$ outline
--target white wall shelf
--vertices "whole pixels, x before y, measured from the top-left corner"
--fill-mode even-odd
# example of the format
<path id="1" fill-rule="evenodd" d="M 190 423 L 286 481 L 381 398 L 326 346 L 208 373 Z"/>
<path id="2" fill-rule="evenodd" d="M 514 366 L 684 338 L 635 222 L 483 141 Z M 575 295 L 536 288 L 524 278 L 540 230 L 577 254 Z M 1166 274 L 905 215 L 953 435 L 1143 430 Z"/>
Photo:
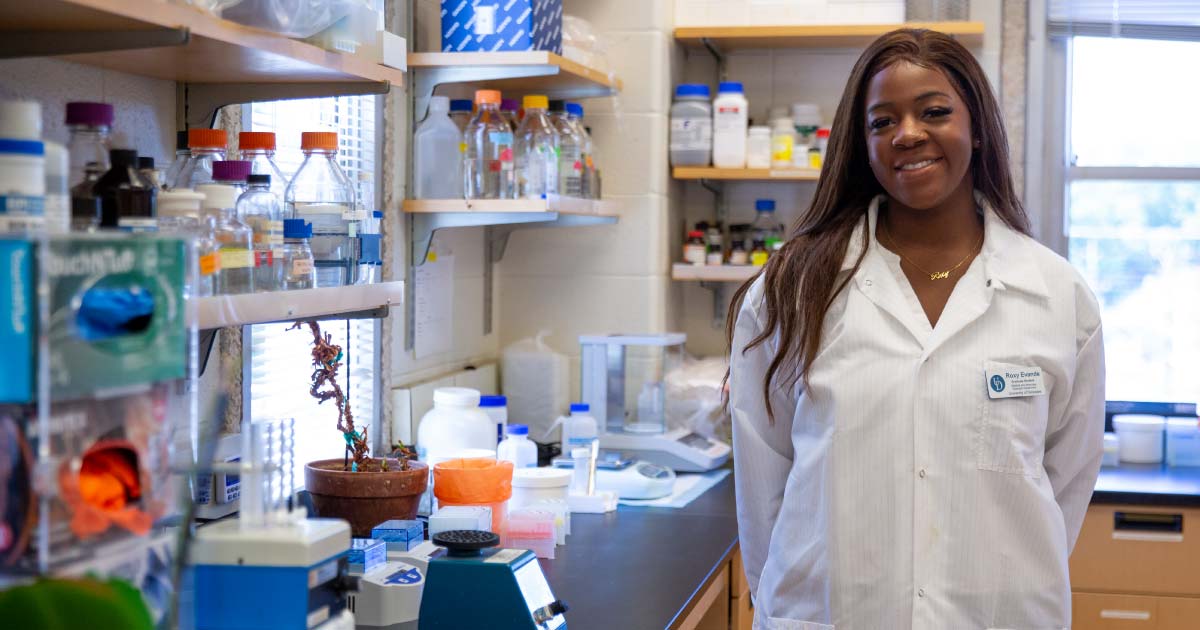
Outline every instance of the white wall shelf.
<path id="1" fill-rule="evenodd" d="M 813 24 L 786 26 L 730 26 L 680 27 L 675 29 L 675 39 L 686 46 L 695 47 L 713 47 L 724 52 L 741 49 L 784 48 L 864 48 L 881 35 L 899 28 L 924 28 L 939 31 L 955 37 L 967 47 L 976 47 L 982 45 L 984 36 L 984 26 L 983 22 L 961 21 L 941 22 L 914 22 L 895 24 L 855 24 L 835 25 Z"/>
<path id="2" fill-rule="evenodd" d="M 737 169 L 710 167 L 673 167 L 672 172 L 673 179 L 686 180 L 738 181 L 818 181 L 820 172 L 816 169 L 789 168 L 783 169 Z"/>
<path id="3" fill-rule="evenodd" d="M 672 279 L 676 281 L 725 282 L 732 282 L 743 283 L 755 275 L 762 268 L 751 265 L 694 265 L 686 263 L 675 263 L 672 267 Z"/>
<path id="4" fill-rule="evenodd" d="M 404 281 L 371 284 L 208 297 L 196 299 L 198 329 L 205 330 L 227 327 L 301 320 L 375 318 L 386 316 L 388 307 L 402 303 L 404 295 Z"/>
<path id="5" fill-rule="evenodd" d="M 151 0 L 42 0 L 34 3 L 0 2 L 0 58 L 59 55 L 67 60 L 132 74 L 187 83 L 189 104 L 196 113 L 187 123 L 207 126 L 215 109 L 229 103 L 356 94 L 384 94 L 394 85 L 404 85 L 404 73 L 361 56 L 333 52 L 277 34 L 223 20 L 182 5 Z"/>

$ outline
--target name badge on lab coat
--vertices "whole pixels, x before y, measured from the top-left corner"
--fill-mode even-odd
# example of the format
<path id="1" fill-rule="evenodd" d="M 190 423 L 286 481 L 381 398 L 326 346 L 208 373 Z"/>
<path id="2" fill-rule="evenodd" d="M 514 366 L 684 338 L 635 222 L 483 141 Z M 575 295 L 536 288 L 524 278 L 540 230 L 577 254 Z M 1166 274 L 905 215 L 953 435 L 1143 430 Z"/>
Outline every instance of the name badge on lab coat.
<path id="1" fill-rule="evenodd" d="M 1042 369 L 1036 366 L 1028 367 L 1009 365 L 991 365 L 986 367 L 985 371 L 988 394 L 991 399 L 1001 399 L 1042 395 L 1046 393 L 1046 389 Z"/>

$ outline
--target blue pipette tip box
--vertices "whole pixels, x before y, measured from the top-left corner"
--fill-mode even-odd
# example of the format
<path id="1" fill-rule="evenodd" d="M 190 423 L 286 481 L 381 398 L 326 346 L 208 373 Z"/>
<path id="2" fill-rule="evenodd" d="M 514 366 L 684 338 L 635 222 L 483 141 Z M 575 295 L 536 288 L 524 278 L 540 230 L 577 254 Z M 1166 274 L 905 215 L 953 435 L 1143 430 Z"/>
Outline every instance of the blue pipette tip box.
<path id="1" fill-rule="evenodd" d="M 348 556 L 349 569 L 351 573 L 360 574 L 368 573 L 386 562 L 386 554 L 387 550 L 386 543 L 380 540 L 359 538 L 353 538 Z"/>
<path id="2" fill-rule="evenodd" d="M 372 539 L 384 541 L 389 551 L 407 551 L 419 545 L 424 539 L 424 526 L 420 520 L 388 520 L 372 528 Z"/>

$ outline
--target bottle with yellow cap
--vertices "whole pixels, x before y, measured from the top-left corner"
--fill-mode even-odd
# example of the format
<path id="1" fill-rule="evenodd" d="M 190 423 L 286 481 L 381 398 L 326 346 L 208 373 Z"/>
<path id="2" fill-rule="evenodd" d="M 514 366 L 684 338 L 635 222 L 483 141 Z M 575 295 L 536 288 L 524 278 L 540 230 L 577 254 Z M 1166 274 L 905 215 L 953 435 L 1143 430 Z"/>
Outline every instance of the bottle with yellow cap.
<path id="1" fill-rule="evenodd" d="M 476 94 L 477 112 L 468 125 L 465 134 L 466 153 L 464 161 L 464 171 L 465 197 L 470 198 L 510 199 L 515 197 L 515 168 L 514 135 L 512 129 L 500 113 L 501 94 L 497 90 L 478 90 Z"/>
<path id="2" fill-rule="evenodd" d="M 517 196 L 523 198 L 541 198 L 548 194 L 558 194 L 558 156 L 559 150 L 558 135 L 548 116 L 548 98 L 543 95 L 528 95 L 523 98 L 524 117 L 516 133 L 516 162 Z"/>
<path id="3" fill-rule="evenodd" d="M 311 248 L 313 253 L 318 287 L 354 285 L 358 264 L 360 214 L 357 207 L 354 187 L 336 161 L 338 142 L 337 132 L 303 132 L 301 146 L 305 159 L 285 191 L 285 203 L 289 218 L 298 218 L 312 224 Z"/>

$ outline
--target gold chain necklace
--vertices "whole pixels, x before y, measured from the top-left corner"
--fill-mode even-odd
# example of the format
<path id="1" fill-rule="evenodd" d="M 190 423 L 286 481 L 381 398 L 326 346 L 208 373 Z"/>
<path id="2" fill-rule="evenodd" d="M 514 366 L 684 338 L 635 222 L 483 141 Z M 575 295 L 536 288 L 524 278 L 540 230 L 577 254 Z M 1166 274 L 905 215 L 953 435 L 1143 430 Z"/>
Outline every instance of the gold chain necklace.
<path id="1" fill-rule="evenodd" d="M 942 271 L 931 272 L 918 265 L 903 254 L 895 240 L 888 231 L 885 223 L 880 221 L 881 234 L 885 235 L 895 249 L 897 255 L 903 260 L 921 272 L 928 275 L 930 280 L 933 281 L 948 278 L 950 274 L 959 268 L 970 259 L 978 253 L 979 249 L 982 246 L 983 238 L 982 234 L 976 245 L 969 254 L 952 267 L 946 270 Z"/>

